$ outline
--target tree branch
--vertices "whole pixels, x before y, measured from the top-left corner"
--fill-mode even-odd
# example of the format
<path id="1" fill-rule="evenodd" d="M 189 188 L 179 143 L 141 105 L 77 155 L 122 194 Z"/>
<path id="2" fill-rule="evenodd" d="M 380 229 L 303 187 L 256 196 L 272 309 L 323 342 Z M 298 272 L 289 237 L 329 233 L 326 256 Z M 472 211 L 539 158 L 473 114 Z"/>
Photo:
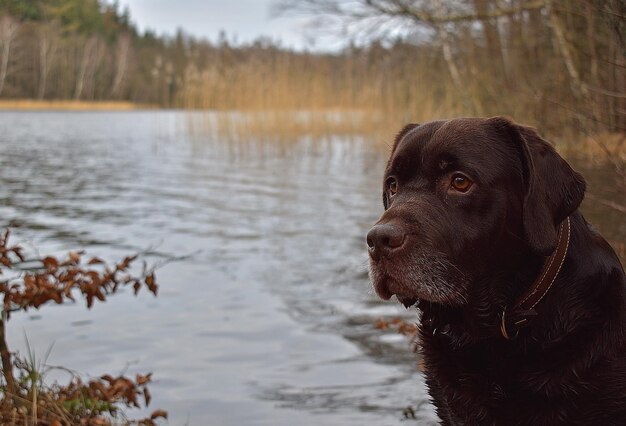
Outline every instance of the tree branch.
<path id="1" fill-rule="evenodd" d="M 497 6 L 493 9 L 479 12 L 455 13 L 441 15 L 425 6 L 431 2 L 421 2 L 416 6 L 416 1 L 402 0 L 364 0 L 350 1 L 350 5 L 340 0 L 282 0 L 275 6 L 274 11 L 279 14 L 291 10 L 309 13 L 336 15 L 355 17 L 354 10 L 356 6 L 364 7 L 375 13 L 393 17 L 407 18 L 419 23 L 433 25 L 477 21 L 512 15 L 527 11 L 545 8 L 549 5 L 549 0 L 531 0 L 521 4 L 508 7 Z M 342 8 L 342 2 L 346 4 Z"/>

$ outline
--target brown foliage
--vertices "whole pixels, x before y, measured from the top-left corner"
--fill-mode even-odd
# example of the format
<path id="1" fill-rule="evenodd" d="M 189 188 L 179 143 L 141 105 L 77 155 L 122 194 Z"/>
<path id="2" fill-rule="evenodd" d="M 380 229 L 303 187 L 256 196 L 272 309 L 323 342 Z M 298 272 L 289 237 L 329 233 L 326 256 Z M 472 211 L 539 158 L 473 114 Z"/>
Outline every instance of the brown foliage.
<path id="1" fill-rule="evenodd" d="M 137 259 L 137 255 L 128 256 L 116 264 L 108 267 L 101 258 L 92 257 L 83 263 L 83 252 L 69 252 L 66 258 L 61 259 L 51 256 L 29 261 L 31 268 L 23 271 L 16 276 L 0 282 L 0 292 L 3 296 L 3 308 L 7 313 L 18 310 L 26 310 L 39 307 L 49 302 L 60 304 L 68 300 L 75 301 L 75 293 L 79 292 L 85 300 L 87 307 L 91 308 L 95 299 L 104 302 L 107 296 L 114 293 L 122 286 L 132 286 L 136 295 L 143 286 L 156 296 L 158 290 L 153 271 L 144 270 L 141 276 L 134 276 L 128 271 L 132 263 Z M 22 253 L 23 249 L 18 246 L 9 246 L 8 240 L 9 234 L 8 229 L 0 239 L 0 262 L 5 269 L 12 270 L 26 262 Z M 4 272 L 0 267 L 0 275 Z"/>
<path id="2" fill-rule="evenodd" d="M 403 335 L 408 336 L 412 338 L 416 336 L 418 330 L 418 326 L 414 323 L 410 323 L 399 317 L 390 319 L 380 318 L 375 322 L 375 326 L 377 329 L 384 330 L 392 329 Z"/>
<path id="3" fill-rule="evenodd" d="M 37 414 L 36 424 L 45 425 L 62 425 L 107 426 L 112 424 L 112 415 L 119 424 L 120 412 L 120 407 L 137 408 L 149 405 L 151 397 L 147 386 L 151 380 L 151 373 L 144 376 L 138 374 L 134 380 L 124 376 L 113 377 L 108 374 L 84 383 L 80 378 L 74 377 L 67 386 L 55 385 L 51 387 L 41 387 L 35 390 L 24 387 L 21 391 L 20 405 L 16 406 L 5 402 L 0 407 L 0 418 L 5 420 L 10 419 L 13 424 L 26 424 L 35 423 L 33 412 Z M 167 412 L 158 408 L 149 417 L 138 420 L 124 420 L 123 423 L 150 426 L 156 425 L 157 418 L 167 418 Z M 27 369 L 25 362 L 17 361 L 16 367 Z M 37 392 L 36 410 L 31 396 L 33 392 Z"/>
<path id="4" fill-rule="evenodd" d="M 43 385 L 38 367 L 11 354 L 6 341 L 6 323 L 11 312 L 39 307 L 49 302 L 60 304 L 66 301 L 75 301 L 76 294 L 80 294 L 90 309 L 95 300 L 106 301 L 107 296 L 116 292 L 124 286 L 132 286 L 136 295 L 143 286 L 156 296 L 158 289 L 153 269 L 147 269 L 145 263 L 141 275 L 134 275 L 130 270 L 138 255 L 131 255 L 110 266 L 98 257 L 84 258 L 84 252 L 72 251 L 63 258 L 48 256 L 38 259 L 26 259 L 19 245 L 9 245 L 9 230 L 0 235 L 0 277 L 0 292 L 3 296 L 2 310 L 6 316 L 0 320 L 0 352 L 2 356 L 2 368 L 5 384 L 0 387 L 4 394 L 0 406 L 0 418 L 4 424 L 76 425 L 95 426 L 111 424 L 111 417 L 119 417 L 121 406 L 138 408 L 149 405 L 152 398 L 147 386 L 151 380 L 152 373 L 136 376 L 135 380 L 122 376 L 114 377 L 108 374 L 85 383 L 75 375 L 67 386 L 56 384 L 50 387 Z M 129 424 L 153 426 L 158 418 L 167 418 L 167 412 L 156 409 L 149 418 L 123 422 Z M 21 379 L 16 380 L 16 371 Z"/>

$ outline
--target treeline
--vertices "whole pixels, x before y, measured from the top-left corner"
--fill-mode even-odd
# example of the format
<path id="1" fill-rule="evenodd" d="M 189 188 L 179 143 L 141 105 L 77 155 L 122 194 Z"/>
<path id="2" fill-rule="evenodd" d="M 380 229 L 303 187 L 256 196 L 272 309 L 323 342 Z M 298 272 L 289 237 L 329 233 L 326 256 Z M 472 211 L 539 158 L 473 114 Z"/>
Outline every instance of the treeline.
<path id="1" fill-rule="evenodd" d="M 99 0 L 0 0 L 0 97 L 7 98 L 97 100 L 128 100 L 169 105 L 169 99 L 164 99 L 159 91 L 159 75 L 169 64 L 165 57 L 174 57 L 172 42 L 160 39 L 150 32 L 140 36 L 131 22 L 128 10 L 122 11 L 117 3 L 110 3 Z"/>
<path id="2" fill-rule="evenodd" d="M 121 100 L 164 107 L 234 109 L 341 109 L 377 111 L 397 122 L 436 116 L 509 114 L 550 131 L 572 126 L 590 131 L 626 131 L 626 6 L 622 0 L 491 0 L 414 2 L 397 0 L 360 1 L 366 7 L 381 6 L 368 11 L 382 23 L 407 18 L 397 25 L 415 26 L 415 33 L 394 41 L 369 42 L 364 46 L 350 45 L 341 52 L 332 54 L 288 51 L 263 38 L 249 45 L 232 45 L 225 36 L 215 43 L 185 35 L 181 30 L 174 36 L 160 37 L 150 31 L 140 34 L 131 22 L 128 11 L 121 10 L 118 4 L 96 0 L 0 0 L 0 98 L 103 100 Z M 290 3 L 302 5 L 339 4 L 341 0 L 307 0 Z M 400 4 L 422 5 L 422 9 L 403 8 L 404 17 L 389 7 Z M 315 15 L 315 7 L 309 7 L 306 12 Z"/>

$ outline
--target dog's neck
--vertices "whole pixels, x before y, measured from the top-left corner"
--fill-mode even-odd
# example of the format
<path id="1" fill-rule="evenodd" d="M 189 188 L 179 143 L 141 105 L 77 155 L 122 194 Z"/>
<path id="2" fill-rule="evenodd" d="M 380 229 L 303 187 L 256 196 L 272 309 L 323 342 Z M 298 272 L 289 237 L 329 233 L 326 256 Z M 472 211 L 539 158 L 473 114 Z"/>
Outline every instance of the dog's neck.
<path id="1" fill-rule="evenodd" d="M 571 225 L 569 217 L 559 227 L 559 232 L 557 246 L 551 256 L 547 258 L 534 254 L 526 244 L 521 244 L 520 240 L 507 243 L 509 250 L 499 250 L 498 253 L 506 253 L 496 262 L 501 266 L 494 271 L 476 279 L 467 306 L 459 308 L 452 308 L 421 302 L 418 306 L 423 313 L 424 319 L 429 322 L 434 332 L 446 332 L 453 328 L 460 328 L 460 340 L 492 338 L 511 339 L 516 337 L 519 329 L 530 324 L 537 313 L 535 309 L 551 289 L 558 276 L 569 248 Z"/>
<path id="2" fill-rule="evenodd" d="M 503 337 L 510 340 L 515 337 L 521 328 L 527 326 L 535 315 L 537 315 L 536 307 L 551 289 L 562 267 L 569 248 L 571 231 L 571 221 L 568 216 L 558 227 L 557 244 L 551 255 L 546 258 L 538 275 L 530 286 L 510 305 L 505 306 L 502 312 L 500 330 Z"/>

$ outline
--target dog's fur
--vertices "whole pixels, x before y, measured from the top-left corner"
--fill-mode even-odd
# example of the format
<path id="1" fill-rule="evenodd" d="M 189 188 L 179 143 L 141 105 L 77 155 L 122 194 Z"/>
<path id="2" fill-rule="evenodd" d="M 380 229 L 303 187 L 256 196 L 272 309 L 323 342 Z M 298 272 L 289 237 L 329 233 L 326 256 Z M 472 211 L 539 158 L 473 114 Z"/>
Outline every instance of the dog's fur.
<path id="1" fill-rule="evenodd" d="M 386 170 L 383 197 L 386 210 L 368 236 L 370 248 L 370 275 L 376 292 L 386 300 L 394 294 L 406 307 L 417 303 L 421 314 L 419 338 L 430 394 L 443 425 L 626 425 L 626 286 L 623 268 L 611 247 L 577 212 L 585 191 L 585 181 L 532 129 L 521 126 L 503 117 L 487 119 L 467 118 L 406 126 L 397 136 Z M 497 334 L 501 313 L 533 284 L 546 258 L 556 247 L 558 224 L 569 216 L 571 220 L 571 240 L 564 264 L 549 292 L 536 308 L 538 315 L 511 341 Z M 450 184 L 456 172 L 462 172 L 474 183 L 466 193 L 460 192 Z M 397 191 L 391 192 L 390 179 L 397 181 Z"/>

